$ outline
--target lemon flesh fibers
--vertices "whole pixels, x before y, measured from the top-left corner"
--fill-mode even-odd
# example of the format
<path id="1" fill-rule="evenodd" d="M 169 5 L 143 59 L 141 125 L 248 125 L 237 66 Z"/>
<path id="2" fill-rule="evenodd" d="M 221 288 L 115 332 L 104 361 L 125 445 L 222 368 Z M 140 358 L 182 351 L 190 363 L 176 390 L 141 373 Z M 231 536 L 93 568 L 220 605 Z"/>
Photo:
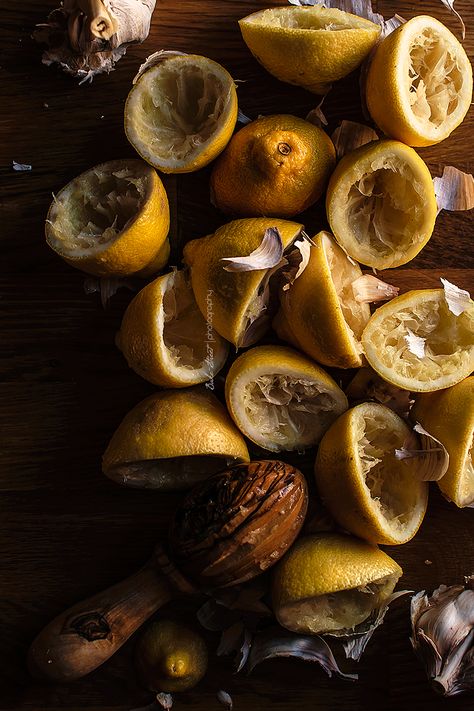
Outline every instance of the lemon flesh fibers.
<path id="1" fill-rule="evenodd" d="M 364 403 L 346 411 L 327 431 L 320 444 L 315 465 L 315 475 L 317 487 L 323 502 L 341 527 L 372 543 L 393 545 L 405 543 L 413 537 L 421 524 L 426 511 L 428 495 L 428 485 L 416 478 L 416 459 L 398 460 L 395 455 L 395 449 L 402 449 L 410 435 L 410 429 L 400 417 L 387 407 L 374 403 Z"/>
<path id="2" fill-rule="evenodd" d="M 237 119 L 237 97 L 233 79 L 221 65 L 207 58 L 196 55 L 179 55 L 165 58 L 145 71 L 138 79 L 128 96 L 125 108 L 125 131 L 128 139 L 140 155 L 153 166 L 167 173 L 183 173 L 198 170 L 213 160 L 224 148 L 230 139 Z"/>
<path id="3" fill-rule="evenodd" d="M 344 156 L 336 168 L 329 182 L 326 205 L 329 223 L 338 243 L 355 260 L 370 267 L 381 269 L 400 266 L 414 258 L 429 240 L 433 232 L 437 215 L 437 206 L 433 183 L 429 169 L 414 150 L 397 141 L 381 140 L 365 145 Z"/>
<path id="4" fill-rule="evenodd" d="M 421 394 L 417 396 L 410 414 L 413 420 L 419 422 L 432 435 L 442 442 L 449 454 L 449 467 L 442 479 L 438 481 L 438 486 L 445 497 L 460 507 L 470 507 L 474 505 L 474 376 L 470 376 L 453 387 L 433 393 Z"/>
<path id="5" fill-rule="evenodd" d="M 319 94 L 326 94 L 332 83 L 348 75 L 359 66 L 375 45 L 380 35 L 381 27 L 360 17 L 335 9 L 293 6 L 267 9 L 252 14 L 239 21 L 243 38 L 252 53 L 267 71 L 282 81 L 300 86 Z"/>
<path id="6" fill-rule="evenodd" d="M 420 15 L 402 25 L 385 39 L 377 48 L 368 73 L 366 96 L 369 110 L 373 119 L 386 134 L 412 146 L 429 146 L 444 140 L 463 120 L 471 105 L 473 84 L 471 64 L 463 47 L 453 34 L 441 23 L 432 17 Z"/>
<path id="7" fill-rule="evenodd" d="M 185 271 L 174 271 L 156 279 L 139 292 L 128 306 L 123 318 L 121 328 L 116 340 L 130 367 L 147 380 L 157 385 L 172 387 L 183 387 L 204 382 L 211 379 L 224 365 L 228 352 L 228 344 L 207 323 L 197 305 Z"/>
<path id="8" fill-rule="evenodd" d="M 284 627 L 300 634 L 348 633 L 369 618 L 391 595 L 402 571 L 396 562 L 377 547 L 353 537 L 334 533 L 321 533 L 300 538 L 274 569 L 272 588 L 273 609 L 278 621 Z"/>
<path id="9" fill-rule="evenodd" d="M 266 230 L 276 228 L 280 235 L 284 250 L 288 249 L 302 232 L 303 225 L 295 222 L 274 218 L 248 218 L 233 221 L 221 226 L 214 234 L 188 242 L 184 247 L 183 258 L 186 265 L 190 267 L 192 288 L 199 307 L 204 316 L 221 336 L 239 348 L 251 345 L 260 339 L 270 326 L 273 306 L 272 300 L 271 277 L 283 264 L 270 268 L 241 272 L 229 271 L 223 258 L 247 256 L 259 248 L 264 238 Z"/>
<path id="10" fill-rule="evenodd" d="M 248 451 L 242 436 L 233 423 L 224 407 L 210 391 L 197 387 L 183 390 L 163 391 L 150 396 L 138 404 L 128 413 L 115 432 L 103 456 L 103 472 L 112 479 L 128 487 L 168 490 L 186 489 L 230 464 L 250 461 Z"/>
<path id="11" fill-rule="evenodd" d="M 165 189 L 155 170 L 141 161 L 128 159 L 112 161 L 98 165 L 80 175 L 69 183 L 55 196 L 48 213 L 45 232 L 48 245 L 71 265 L 86 272 L 99 276 L 119 276 L 139 273 L 152 265 L 156 272 L 165 265 L 169 254 L 169 244 L 167 238 L 169 227 L 169 207 Z"/>
<path id="12" fill-rule="evenodd" d="M 370 305 L 357 302 L 351 286 L 362 274 L 360 266 L 352 262 L 327 232 L 320 232 L 313 240 L 308 264 L 302 273 L 287 290 L 280 292 L 280 309 L 272 324 L 279 337 L 305 352 L 309 356 L 324 365 L 343 368 L 362 367 L 362 348 L 360 340 L 364 328 L 370 317 Z"/>
<path id="13" fill-rule="evenodd" d="M 472 300 L 468 309 L 457 317 L 449 310 L 443 289 L 411 291 L 396 298 L 376 310 L 369 321 L 362 335 L 362 342 L 367 360 L 374 370 L 385 380 L 403 389 L 415 392 L 430 392 L 450 387 L 470 375 L 474 368 L 474 304 Z M 413 335 L 424 340 L 424 355 L 413 353 L 409 345 Z"/>
<path id="14" fill-rule="evenodd" d="M 280 346 L 259 346 L 247 351 L 234 361 L 226 380 L 226 400 L 230 414 L 241 431 L 256 444 L 272 452 L 299 450 L 314 446 L 337 416 L 347 408 L 347 399 L 342 391 L 327 373 L 307 358 L 292 349 Z"/>

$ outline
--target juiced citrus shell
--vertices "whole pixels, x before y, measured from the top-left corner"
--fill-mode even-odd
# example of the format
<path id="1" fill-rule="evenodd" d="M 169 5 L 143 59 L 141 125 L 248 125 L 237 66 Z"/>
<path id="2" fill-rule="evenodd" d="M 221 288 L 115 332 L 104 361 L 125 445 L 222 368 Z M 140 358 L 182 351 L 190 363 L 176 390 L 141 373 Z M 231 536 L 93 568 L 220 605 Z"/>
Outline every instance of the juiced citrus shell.
<path id="1" fill-rule="evenodd" d="M 445 475 L 438 481 L 438 485 L 445 497 L 452 501 L 459 507 L 474 506 L 474 376 L 470 376 L 452 387 L 435 393 L 417 395 L 411 414 L 412 419 L 419 422 L 431 434 L 442 442 L 449 454 L 449 466 Z"/>
<path id="2" fill-rule="evenodd" d="M 357 302 L 351 285 L 363 274 L 360 267 L 350 260 L 328 232 L 320 232 L 313 240 L 314 245 L 310 249 L 310 260 L 303 272 L 289 288 L 280 292 L 280 309 L 272 324 L 279 337 L 302 350 L 308 355 L 324 365 L 345 368 L 360 367 L 362 363 L 362 348 L 360 340 L 364 328 L 370 317 L 370 308 L 368 304 Z"/>
<path id="3" fill-rule="evenodd" d="M 316 484 L 323 502 L 340 526 L 354 534 L 373 543 L 392 545 L 405 543 L 413 537 L 421 524 L 426 511 L 428 496 L 428 485 L 416 477 L 417 459 L 398 460 L 394 450 L 403 448 L 410 435 L 410 429 L 401 417 L 385 406 L 375 403 L 364 403 L 347 411 L 336 420 L 323 437 L 319 447 L 315 465 Z"/>
<path id="4" fill-rule="evenodd" d="M 221 336 L 238 347 L 248 346 L 258 341 L 270 327 L 272 312 L 270 277 L 283 265 L 277 265 L 273 268 L 259 269 L 241 272 L 229 271 L 229 263 L 221 260 L 228 258 L 248 256 L 261 245 L 267 230 L 274 228 L 278 229 L 284 249 L 290 247 L 300 234 L 303 228 L 302 224 L 276 218 L 250 218 L 232 221 L 218 228 L 214 234 L 188 242 L 185 246 L 183 254 L 184 263 L 190 267 L 192 288 L 199 307 L 204 316 Z"/>
<path id="5" fill-rule="evenodd" d="M 182 173 L 198 170 L 213 160 L 224 148 L 230 139 L 237 119 L 237 97 L 233 79 L 221 65 L 205 57 L 194 55 L 177 55 L 165 57 L 142 73 L 129 93 L 125 108 L 125 131 L 128 139 L 140 155 L 153 166 L 167 173 Z"/>
<path id="6" fill-rule="evenodd" d="M 428 146 L 444 140 L 463 120 L 470 107 L 472 96 L 472 68 L 465 50 L 453 34 L 440 22 L 433 17 L 422 15 L 414 18 L 399 27 L 378 46 L 370 67 L 367 84 L 367 104 L 373 119 L 386 134 L 412 146 Z"/>
<path id="7" fill-rule="evenodd" d="M 346 76 L 358 67 L 377 42 L 381 31 L 379 26 L 367 20 L 340 10 L 317 7 L 292 7 L 269 8 L 252 14 L 239 21 L 243 39 L 257 60 L 273 75 L 282 81 L 301 86 L 315 93 L 326 94 L 332 83 Z"/>
<path id="8" fill-rule="evenodd" d="M 69 264 L 85 272 L 99 276 L 117 276 L 155 273 L 166 264 L 169 254 L 169 243 L 167 237 L 169 229 L 169 208 L 165 189 L 155 170 L 142 161 L 134 159 L 112 161 L 98 165 L 78 176 L 64 187 L 54 198 L 48 212 L 45 231 L 47 243 Z"/>
<path id="9" fill-rule="evenodd" d="M 370 267 L 381 269 L 399 266 L 408 262 L 416 256 L 429 240 L 433 232 L 437 214 L 437 204 L 431 175 L 427 166 L 414 150 L 397 141 L 382 140 L 372 142 L 344 156 L 331 177 L 328 188 L 326 205 L 329 223 L 338 243 L 354 259 Z"/>
<path id="10" fill-rule="evenodd" d="M 470 301 L 470 307 L 457 317 L 449 310 L 443 289 L 411 291 L 378 308 L 369 321 L 362 335 L 362 342 L 367 359 L 374 370 L 386 380 L 403 389 L 415 392 L 431 392 L 449 387 L 461 381 L 474 370 L 474 302 Z M 410 350 L 409 343 L 413 336 L 424 339 L 424 356 L 420 357 Z"/>
<path id="11" fill-rule="evenodd" d="M 280 625 L 292 631 L 304 634 L 339 633 L 352 631 L 363 622 L 388 599 L 403 571 L 395 561 L 375 546 L 350 536 L 332 533 L 321 533 L 300 538 L 275 568 L 272 584 L 273 609 Z"/>
<path id="12" fill-rule="evenodd" d="M 204 382 L 215 376 L 224 365 L 228 352 L 228 344 L 205 320 L 196 303 L 187 275 L 184 271 L 174 271 L 156 279 L 137 294 L 127 308 L 116 340 L 130 367 L 140 375 L 154 384 L 169 387 L 183 387 Z"/>
<path id="13" fill-rule="evenodd" d="M 273 452 L 302 450 L 316 445 L 330 425 L 347 407 L 347 398 L 329 375 L 310 360 L 293 349 L 280 346 L 259 346 L 247 351 L 233 362 L 227 377 L 225 392 L 228 409 L 239 429 L 251 440 L 263 448 Z"/>
<path id="14" fill-rule="evenodd" d="M 103 456 L 103 473 L 123 485 L 136 488 L 151 488 L 165 490 L 176 490 L 188 488 L 230 464 L 250 461 L 248 451 L 242 436 L 233 423 L 224 407 L 213 394 L 204 388 L 195 387 L 190 389 L 163 391 L 152 395 L 138 404 L 128 413 L 115 432 Z"/>

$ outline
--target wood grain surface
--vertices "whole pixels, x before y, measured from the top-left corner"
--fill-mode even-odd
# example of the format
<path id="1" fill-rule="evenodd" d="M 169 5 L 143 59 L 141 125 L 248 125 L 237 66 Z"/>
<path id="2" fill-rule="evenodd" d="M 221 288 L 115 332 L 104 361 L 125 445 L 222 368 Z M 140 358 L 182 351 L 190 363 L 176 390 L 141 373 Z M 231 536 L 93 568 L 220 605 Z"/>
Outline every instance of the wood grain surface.
<path id="1" fill-rule="evenodd" d="M 123 103 L 139 63 L 154 50 L 168 48 L 204 54 L 224 64 L 236 79 L 246 80 L 238 88 L 241 109 L 250 116 L 287 111 L 303 117 L 317 103 L 312 95 L 274 80 L 257 64 L 243 44 L 236 20 L 253 11 L 273 4 L 271 0 L 158 0 L 150 36 L 144 45 L 130 49 L 115 71 L 86 85 L 41 64 L 41 51 L 29 35 L 55 5 L 53 0 L 0 0 L 0 177 L 0 308 L 1 328 L 0 377 L 0 710 L 56 711 L 78 709 L 120 711 L 147 704 L 151 696 L 137 683 L 132 662 L 134 639 L 112 660 L 87 678 L 69 685 L 42 685 L 28 678 L 24 658 L 30 641 L 43 625 L 67 606 L 133 572 L 148 558 L 156 541 L 164 535 L 177 495 L 123 489 L 101 476 L 100 459 L 109 438 L 126 412 L 154 388 L 130 371 L 114 345 L 114 335 L 131 294 L 121 290 L 104 312 L 97 296 L 85 296 L 83 275 L 64 264 L 43 242 L 43 223 L 52 192 L 94 163 L 135 154 L 123 135 Z M 316 665 L 285 661 L 266 662 L 250 676 L 233 675 L 230 661 L 213 657 L 210 673 L 197 689 L 176 700 L 175 707 L 209 711 L 221 708 L 215 694 L 221 687 L 232 695 L 236 711 L 296 710 L 329 711 L 474 709 L 473 696 L 445 701 L 431 691 L 409 645 L 409 598 L 396 602 L 359 665 L 344 664 L 346 670 L 359 671 L 358 683 L 328 678 Z M 474 509 L 459 510 L 442 499 L 433 485 L 428 514 L 416 540 L 388 551 L 404 567 L 403 587 L 416 590 L 461 582 L 464 575 L 474 572 Z M 437 285 L 440 274 L 474 292 L 473 213 L 440 214 L 433 239 L 412 263 L 385 276 L 404 289 Z M 226 220 L 209 204 L 207 171 L 165 180 L 173 205 L 173 248 L 171 264 L 178 264 L 183 242 L 204 235 Z M 419 151 L 436 176 L 447 162 L 467 171 L 473 171 L 474 114 L 472 110 L 461 127 L 442 145 Z M 330 131 L 343 119 L 362 120 L 356 74 L 337 84 L 325 102 Z M 411 2 L 381 1 L 374 4 L 387 17 L 397 12 L 407 18 L 420 13 L 434 14 L 460 36 L 460 25 L 438 0 Z M 457 0 L 456 5 L 467 21 L 466 49 L 474 56 L 474 8 L 471 0 Z M 309 233 L 325 225 L 321 207 L 303 215 Z M 13 173 L 12 160 L 33 164 L 30 173 Z M 210 646 L 215 649 L 216 637 L 209 635 Z"/>

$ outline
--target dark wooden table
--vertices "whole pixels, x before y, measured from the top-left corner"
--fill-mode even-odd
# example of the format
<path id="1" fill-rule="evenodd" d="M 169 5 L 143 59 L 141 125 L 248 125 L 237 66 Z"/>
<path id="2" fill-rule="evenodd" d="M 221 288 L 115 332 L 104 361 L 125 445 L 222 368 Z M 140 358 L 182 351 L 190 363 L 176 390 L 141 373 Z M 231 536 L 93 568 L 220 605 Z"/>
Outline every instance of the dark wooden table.
<path id="1" fill-rule="evenodd" d="M 273 2 L 269 0 L 158 0 L 149 40 L 128 52 L 113 73 L 85 86 L 40 62 L 41 50 L 30 38 L 31 30 L 55 5 L 54 0 L 0 0 L 0 146 L 1 324 L 0 383 L 0 710 L 95 709 L 121 711 L 147 703 L 151 697 L 136 682 L 132 664 L 133 639 L 115 658 L 89 677 L 67 686 L 41 685 L 28 678 L 24 658 L 31 639 L 48 620 L 72 603 L 129 574 L 144 561 L 165 531 L 176 495 L 123 489 L 101 476 L 99 460 L 109 438 L 124 414 L 153 388 L 128 369 L 113 340 L 129 295 L 121 290 L 104 312 L 97 297 L 84 295 L 84 276 L 65 265 L 44 245 L 43 223 L 52 192 L 92 164 L 134 154 L 123 133 L 123 103 L 139 63 L 155 49 L 170 48 L 204 54 L 223 63 L 236 79 L 247 80 L 238 87 L 241 108 L 249 115 L 290 112 L 303 116 L 316 104 L 314 96 L 271 79 L 250 55 L 242 41 L 236 20 Z M 236 710 L 296 709 L 317 711 L 474 709 L 474 697 L 461 697 L 447 702 L 431 692 L 409 644 L 408 598 L 396 603 L 359 664 L 359 683 L 327 678 L 318 667 L 295 662 L 267 662 L 249 676 L 234 676 L 228 660 L 213 660 L 210 673 L 197 689 L 175 701 L 175 707 L 210 711 L 221 708 L 214 695 L 220 687 L 232 693 Z M 404 568 L 403 587 L 416 590 L 461 582 L 465 574 L 474 572 L 474 509 L 459 510 L 442 499 L 433 485 L 428 515 L 415 541 L 389 551 Z M 403 288 L 437 286 L 440 274 L 474 292 L 473 213 L 440 214 L 433 238 L 416 260 L 403 269 L 390 272 L 389 280 Z M 203 235 L 225 220 L 208 204 L 207 171 L 164 180 L 173 202 L 173 264 L 179 264 L 180 244 Z M 447 162 L 469 172 L 473 170 L 474 115 L 472 110 L 460 129 L 440 146 L 420 151 L 436 176 Z M 341 119 L 362 120 L 356 76 L 337 84 L 324 105 L 331 131 Z M 397 12 L 407 18 L 420 13 L 434 14 L 459 35 L 459 23 L 438 0 L 411 2 L 381 1 L 375 5 L 387 17 Z M 474 9 L 470 0 L 457 0 L 456 6 L 467 21 L 466 47 L 472 58 L 474 51 Z M 321 208 L 303 216 L 309 233 L 323 226 Z M 13 173 L 12 160 L 33 165 L 30 173 Z"/>

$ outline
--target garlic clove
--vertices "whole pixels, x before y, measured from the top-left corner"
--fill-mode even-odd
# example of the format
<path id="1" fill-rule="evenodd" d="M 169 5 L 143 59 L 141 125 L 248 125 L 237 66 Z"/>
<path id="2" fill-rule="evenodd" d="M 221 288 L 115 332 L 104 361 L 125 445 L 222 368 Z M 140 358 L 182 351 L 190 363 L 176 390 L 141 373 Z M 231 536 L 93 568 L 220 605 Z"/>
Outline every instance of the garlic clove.
<path id="1" fill-rule="evenodd" d="M 377 303 L 383 301 L 387 301 L 399 295 L 399 288 L 385 282 L 372 275 L 364 274 L 352 283 L 352 289 L 355 300 L 361 303 Z"/>
<path id="2" fill-rule="evenodd" d="M 411 603 L 412 645 L 435 689 L 447 697 L 474 690 L 474 599 L 473 580 L 472 576 L 466 579 L 466 586 L 449 586 L 441 585 L 430 597 L 423 591 L 414 596 Z"/>

